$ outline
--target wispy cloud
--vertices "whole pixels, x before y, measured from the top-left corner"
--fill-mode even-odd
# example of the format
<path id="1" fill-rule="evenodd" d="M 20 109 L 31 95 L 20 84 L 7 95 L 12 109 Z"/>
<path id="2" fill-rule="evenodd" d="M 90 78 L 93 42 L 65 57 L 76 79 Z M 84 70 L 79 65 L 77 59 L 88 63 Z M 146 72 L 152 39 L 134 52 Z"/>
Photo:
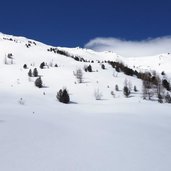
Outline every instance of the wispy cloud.
<path id="1" fill-rule="evenodd" d="M 96 38 L 89 41 L 85 46 L 85 48 L 89 48 L 98 51 L 112 51 L 117 53 L 120 55 L 127 57 L 134 57 L 147 56 L 154 55 L 158 54 L 171 52 L 171 36 L 163 36 L 165 37 L 152 38 L 154 39 L 150 38 L 145 40 L 137 41 L 124 40 L 115 38 Z"/>

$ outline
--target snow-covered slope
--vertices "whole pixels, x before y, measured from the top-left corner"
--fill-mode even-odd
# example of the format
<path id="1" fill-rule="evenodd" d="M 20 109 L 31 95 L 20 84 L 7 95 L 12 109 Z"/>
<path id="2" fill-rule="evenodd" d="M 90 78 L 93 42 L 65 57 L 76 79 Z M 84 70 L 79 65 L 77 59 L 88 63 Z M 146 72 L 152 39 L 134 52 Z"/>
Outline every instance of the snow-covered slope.
<path id="1" fill-rule="evenodd" d="M 101 65 L 99 62 L 111 60 L 122 62 L 131 67 L 138 70 L 154 69 L 160 72 L 164 70 L 167 74 L 171 73 L 171 58 L 170 54 L 165 54 L 153 57 L 132 58 L 125 58 L 111 52 L 96 52 L 91 50 L 78 48 L 67 48 L 57 47 L 57 49 L 67 52 L 70 56 L 67 57 L 47 50 L 54 47 L 32 40 L 26 38 L 0 34 L 0 170 L 7 171 L 54 171 L 58 170 L 67 171 L 102 171 L 106 170 L 111 171 L 115 170 L 120 171 L 130 170 L 135 171 L 153 170 L 158 171 L 170 171 L 171 166 L 170 162 L 171 156 L 171 116 L 170 112 L 171 106 L 168 104 L 160 104 L 156 102 L 143 100 L 141 89 L 142 81 L 134 77 L 127 76 L 122 73 L 117 73 L 109 64 L 105 63 L 106 70 L 101 69 Z M 71 102 L 70 104 L 64 104 L 57 101 L 56 96 L 57 91 L 65 86 L 69 91 Z M 28 78 L 28 70 L 37 67 L 39 73 L 42 77 L 44 88 L 40 88 L 35 87 L 34 82 L 36 78 Z M 88 65 L 91 64 L 94 72 L 83 72 L 83 83 L 79 84 L 76 79 L 73 73 L 77 68 L 83 69 L 84 65 Z M 131 82 L 132 86 L 136 85 L 138 92 L 132 92 L 130 98 L 125 98 L 122 91 L 125 79 Z M 96 100 L 93 93 L 98 89 L 103 95 L 101 100 Z M 73 59 L 73 56 L 81 57 L 89 62 L 79 62 Z M 44 69 L 39 68 L 41 62 L 47 63 L 51 67 Z M 120 91 L 114 91 L 117 83 Z M 23 64 L 27 64 L 28 69 L 23 69 Z M 13 59 L 6 57 L 11 53 Z M 8 60 L 8 64 L 4 64 L 4 60 Z M 115 98 L 111 94 L 112 90 L 115 94 Z M 56 63 L 59 67 L 53 67 Z"/>
<path id="2" fill-rule="evenodd" d="M 138 70 L 147 70 L 149 71 L 154 70 L 160 72 L 165 71 L 167 73 L 171 74 L 171 54 L 169 53 L 165 53 L 167 54 L 162 54 L 155 56 L 151 56 L 135 58 L 129 58 L 127 59 L 127 63 L 129 66 Z"/>
<path id="3" fill-rule="evenodd" d="M 115 61 L 122 62 L 127 65 L 135 69 L 140 70 L 155 70 L 159 72 L 164 71 L 170 73 L 171 73 L 171 67 L 170 69 L 171 61 L 171 54 L 169 53 L 164 54 L 160 54 L 156 56 L 151 56 L 132 58 L 125 58 L 115 53 L 109 51 L 101 52 L 96 52 L 92 50 L 88 49 L 83 49 L 78 47 L 76 48 L 69 48 L 57 47 L 58 50 L 63 50 L 72 55 L 78 56 L 84 58 L 85 60 L 104 61 Z M 30 60 L 36 61 L 36 58 L 38 58 L 38 62 L 39 62 L 44 59 L 48 58 L 49 62 L 50 61 L 49 56 L 52 58 L 59 56 L 59 54 L 55 54 L 47 52 L 47 49 L 51 48 L 57 48 L 50 46 L 46 45 L 40 42 L 35 41 L 24 37 L 18 37 L 4 34 L 0 33 L 0 39 L 1 45 L 0 43 L 1 52 L 0 50 L 2 60 L 4 55 L 8 53 L 12 53 L 17 56 L 18 64 L 22 62 L 24 63 L 28 62 L 32 61 Z M 27 48 L 25 47 L 29 44 L 31 44 L 32 45 Z M 41 56 L 41 58 L 40 58 L 35 56 Z M 23 56 L 23 58 L 19 57 Z"/>

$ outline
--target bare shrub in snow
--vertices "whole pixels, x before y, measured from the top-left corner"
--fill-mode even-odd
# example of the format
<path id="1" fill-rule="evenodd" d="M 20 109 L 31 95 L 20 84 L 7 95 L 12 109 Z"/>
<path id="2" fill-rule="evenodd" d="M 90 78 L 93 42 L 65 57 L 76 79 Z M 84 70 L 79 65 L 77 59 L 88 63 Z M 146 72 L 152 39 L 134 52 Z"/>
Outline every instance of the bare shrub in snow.
<path id="1" fill-rule="evenodd" d="M 132 90 L 132 84 L 130 80 L 129 80 L 127 84 L 128 88 L 131 93 Z"/>
<path id="2" fill-rule="evenodd" d="M 14 60 L 12 56 L 10 55 L 12 54 L 7 54 L 9 55 L 5 56 L 4 60 L 4 64 L 9 65 L 10 65 L 14 64 Z"/>
<path id="3" fill-rule="evenodd" d="M 20 105 L 24 105 L 25 103 L 23 99 L 24 98 L 20 98 L 18 102 Z"/>
<path id="4" fill-rule="evenodd" d="M 142 89 L 143 95 L 143 99 L 147 99 L 147 97 L 150 101 L 152 97 L 153 97 L 154 93 L 154 92 L 152 88 L 152 86 L 150 82 L 146 80 L 144 80 L 143 83 L 143 91 Z"/>
<path id="5" fill-rule="evenodd" d="M 85 65 L 84 66 L 84 71 L 87 72 L 87 67 L 89 66 Z"/>
<path id="6" fill-rule="evenodd" d="M 119 87 L 116 83 L 115 88 L 116 89 L 114 90 L 119 91 Z"/>
<path id="7" fill-rule="evenodd" d="M 28 77 L 28 81 L 30 82 L 34 82 L 34 81 L 33 77 Z"/>
<path id="8" fill-rule="evenodd" d="M 114 71 L 113 74 L 114 77 L 118 77 L 118 72 Z"/>
<path id="9" fill-rule="evenodd" d="M 4 60 L 4 64 L 6 64 L 7 66 L 8 62 L 7 57 L 5 57 Z"/>
<path id="10" fill-rule="evenodd" d="M 169 93 L 167 91 L 167 94 L 165 96 L 165 102 L 167 103 L 171 103 L 171 97 Z"/>
<path id="11" fill-rule="evenodd" d="M 53 58 L 49 63 L 49 66 L 52 67 L 54 66 L 53 62 Z"/>
<path id="12" fill-rule="evenodd" d="M 80 68 L 75 71 L 77 72 L 73 72 L 75 77 L 76 77 L 79 83 L 82 83 L 83 81 L 83 73 L 81 69 Z"/>
<path id="13" fill-rule="evenodd" d="M 102 96 L 103 96 L 99 89 L 99 88 L 95 90 L 94 95 L 95 99 L 97 100 L 101 100 Z"/>

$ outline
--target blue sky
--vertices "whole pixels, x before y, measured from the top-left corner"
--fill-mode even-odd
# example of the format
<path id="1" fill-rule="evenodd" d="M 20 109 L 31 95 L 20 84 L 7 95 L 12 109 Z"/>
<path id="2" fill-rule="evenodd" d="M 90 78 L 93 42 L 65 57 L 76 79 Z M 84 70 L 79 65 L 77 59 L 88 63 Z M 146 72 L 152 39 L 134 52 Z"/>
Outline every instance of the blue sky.
<path id="1" fill-rule="evenodd" d="M 167 36 L 171 35 L 171 0 L 140 0 L 142 1 L 134 0 L 88 0 L 85 1 L 81 0 L 36 0 L 22 1 L 17 0 L 5 1 L 2 0 L 0 6 L 0 32 L 23 36 L 41 41 L 45 43 L 57 46 L 63 46 L 72 47 L 79 46 L 83 47 L 88 41 L 98 37 L 105 37 L 103 38 L 111 37 L 135 41 L 136 40 L 143 40 L 149 38 L 153 38 Z"/>

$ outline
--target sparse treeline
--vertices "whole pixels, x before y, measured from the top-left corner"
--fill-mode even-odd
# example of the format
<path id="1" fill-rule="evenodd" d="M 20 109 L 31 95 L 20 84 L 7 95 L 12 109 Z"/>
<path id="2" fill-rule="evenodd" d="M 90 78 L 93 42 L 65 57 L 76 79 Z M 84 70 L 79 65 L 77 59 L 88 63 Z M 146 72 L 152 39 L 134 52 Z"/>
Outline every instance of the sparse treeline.
<path id="1" fill-rule="evenodd" d="M 165 78 L 161 79 L 159 75 L 154 71 L 152 73 L 150 72 L 139 72 L 130 68 L 126 66 L 121 62 L 111 62 L 110 60 L 109 64 L 118 72 L 122 72 L 127 75 L 131 76 L 135 76 L 143 81 L 142 91 L 143 97 L 144 99 L 148 99 L 151 100 L 153 96 L 154 97 L 157 97 L 159 102 L 162 103 L 164 102 L 171 103 L 171 101 L 168 100 L 170 95 L 169 90 L 170 92 L 171 88 L 169 81 Z M 130 94 L 127 92 L 129 92 L 127 88 L 125 86 L 124 89 L 125 94 Z M 161 74 L 161 76 L 165 76 L 164 70 Z M 136 93 L 136 89 L 134 86 L 134 90 Z"/>

